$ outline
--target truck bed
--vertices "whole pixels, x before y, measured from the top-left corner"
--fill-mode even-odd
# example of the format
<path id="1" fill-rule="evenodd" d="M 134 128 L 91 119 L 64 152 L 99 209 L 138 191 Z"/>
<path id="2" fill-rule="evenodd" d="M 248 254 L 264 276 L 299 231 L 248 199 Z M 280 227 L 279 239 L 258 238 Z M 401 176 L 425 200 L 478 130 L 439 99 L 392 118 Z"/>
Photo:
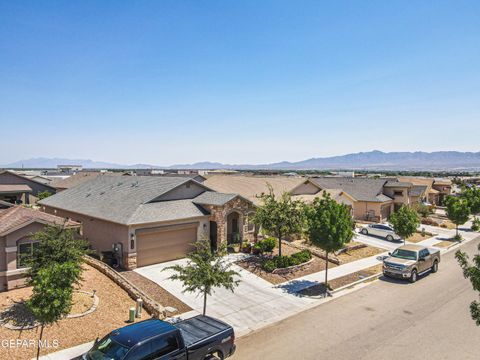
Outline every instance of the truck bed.
<path id="1" fill-rule="evenodd" d="M 222 322 L 207 316 L 201 315 L 172 324 L 180 330 L 184 339 L 186 347 L 190 347 L 200 341 L 203 341 L 211 337 L 221 333 L 230 329 L 230 326 Z"/>

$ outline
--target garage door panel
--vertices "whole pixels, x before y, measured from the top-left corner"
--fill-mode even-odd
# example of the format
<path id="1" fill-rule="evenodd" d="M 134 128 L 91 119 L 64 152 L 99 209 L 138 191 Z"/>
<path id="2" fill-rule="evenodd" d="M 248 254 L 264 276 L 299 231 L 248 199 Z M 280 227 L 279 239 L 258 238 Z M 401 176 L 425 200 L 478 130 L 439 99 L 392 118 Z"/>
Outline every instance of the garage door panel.
<path id="1" fill-rule="evenodd" d="M 179 230 L 165 231 L 159 231 L 155 233 L 150 232 L 145 234 L 139 234 L 137 237 L 137 266 L 143 266 L 168 261 L 184 257 L 188 252 L 192 251 L 194 247 L 192 244 L 196 241 L 197 235 L 197 226 L 192 227 Z"/>

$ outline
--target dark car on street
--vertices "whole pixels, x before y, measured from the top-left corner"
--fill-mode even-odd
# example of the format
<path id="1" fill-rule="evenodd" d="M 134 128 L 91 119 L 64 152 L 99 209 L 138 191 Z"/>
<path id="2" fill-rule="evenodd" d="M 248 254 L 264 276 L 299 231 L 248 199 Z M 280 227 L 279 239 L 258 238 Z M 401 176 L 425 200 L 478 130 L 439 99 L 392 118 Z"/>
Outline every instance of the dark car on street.
<path id="1" fill-rule="evenodd" d="M 81 357 L 86 360 L 206 360 L 223 359 L 233 355 L 235 348 L 234 342 L 235 338 L 233 328 L 229 325 L 216 319 L 206 316 L 197 316 L 175 323 L 171 323 L 156 319 L 147 320 L 123 327 L 115 330 L 100 340 L 96 341 L 92 349 Z"/>

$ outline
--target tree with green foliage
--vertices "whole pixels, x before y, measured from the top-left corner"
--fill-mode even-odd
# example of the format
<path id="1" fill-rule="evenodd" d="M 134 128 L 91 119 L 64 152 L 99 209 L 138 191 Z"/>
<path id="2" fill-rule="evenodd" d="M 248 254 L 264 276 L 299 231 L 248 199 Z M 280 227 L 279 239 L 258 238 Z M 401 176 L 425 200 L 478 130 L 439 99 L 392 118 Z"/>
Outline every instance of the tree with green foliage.
<path id="1" fill-rule="evenodd" d="M 55 323 L 69 314 L 72 306 L 73 285 L 78 281 L 82 269 L 75 262 L 67 262 L 65 263 L 52 263 L 46 267 L 39 269 L 34 277 L 29 281 L 29 285 L 33 286 L 32 295 L 26 302 L 27 306 L 34 316 L 37 322 L 39 322 L 41 327 L 39 338 L 39 342 L 37 345 L 37 359 L 39 359 L 44 327 L 51 324 Z"/>
<path id="2" fill-rule="evenodd" d="M 403 205 L 399 210 L 395 212 L 389 217 L 389 221 L 396 233 L 397 234 L 404 239 L 404 244 L 408 237 L 412 236 L 416 231 L 420 223 L 419 217 L 417 211 L 411 207 Z"/>
<path id="3" fill-rule="evenodd" d="M 271 186 L 269 186 L 269 193 L 260 195 L 262 203 L 257 209 L 253 217 L 253 222 L 258 226 L 268 233 L 275 236 L 278 240 L 279 256 L 282 256 L 282 238 L 288 236 L 294 235 L 302 232 L 304 223 L 304 210 L 303 212 L 304 203 L 299 200 L 293 200 L 290 194 L 285 191 L 280 197 L 276 197 Z"/>
<path id="4" fill-rule="evenodd" d="M 450 221 L 452 221 L 456 226 L 456 233 L 455 237 L 458 241 L 461 238 L 458 232 L 458 226 L 464 224 L 468 221 L 470 213 L 470 208 L 468 202 L 465 198 L 453 196 L 448 196 L 445 201 L 446 207 L 446 214 Z"/>
<path id="5" fill-rule="evenodd" d="M 46 198 L 52 195 L 52 193 L 48 191 L 41 191 L 43 192 L 39 192 L 37 195 L 38 200 L 41 200 Z"/>
<path id="6" fill-rule="evenodd" d="M 175 273 L 168 278 L 172 280 L 178 280 L 182 282 L 184 287 L 184 292 L 188 292 L 199 293 L 203 295 L 204 302 L 203 307 L 203 315 L 206 315 L 207 296 L 211 295 L 214 288 L 222 287 L 233 292 L 235 288 L 239 284 L 240 280 L 234 278 L 241 275 L 231 269 L 231 264 L 226 260 L 227 250 L 226 244 L 222 243 L 216 251 L 212 251 L 210 243 L 207 239 L 202 239 L 194 243 L 195 250 L 187 255 L 188 261 L 187 265 L 174 265 L 163 270 L 173 270 Z"/>
<path id="7" fill-rule="evenodd" d="M 461 197 L 466 199 L 467 202 L 470 209 L 471 214 L 475 216 L 476 217 L 480 212 L 480 188 L 475 186 L 471 186 L 469 187 L 464 187 L 461 194 Z"/>
<path id="8" fill-rule="evenodd" d="M 328 193 L 324 192 L 322 198 L 316 197 L 312 204 L 305 209 L 306 213 L 307 231 L 308 237 L 311 243 L 325 251 L 326 255 L 325 259 L 326 263 L 325 274 L 325 286 L 328 290 L 328 257 L 329 253 L 339 250 L 354 237 L 354 230 L 355 223 L 351 215 L 350 208 L 345 204 L 341 204 L 332 199 Z"/>
<path id="9" fill-rule="evenodd" d="M 456 258 L 462 268 L 464 277 L 470 280 L 472 286 L 475 291 L 480 292 L 480 254 L 476 254 L 473 258 L 473 264 L 470 264 L 468 255 L 464 252 L 458 250 L 455 255 Z M 480 302 L 474 300 L 470 305 L 470 310 L 472 319 L 476 321 L 476 325 L 480 327 Z M 477 249 L 480 251 L 480 244 Z"/>
<path id="10" fill-rule="evenodd" d="M 43 230 L 31 235 L 32 239 L 38 242 L 30 259 L 26 260 L 29 267 L 27 284 L 33 287 L 31 298 L 25 303 L 41 326 L 40 336 L 37 351 L 37 360 L 40 354 L 40 343 L 42 339 L 44 327 L 54 323 L 66 316 L 70 311 L 72 303 L 72 297 L 74 286 L 80 283 L 81 279 L 83 257 L 87 252 L 87 243 L 76 236 L 75 230 L 67 228 L 57 225 L 53 226 L 46 226 Z"/>

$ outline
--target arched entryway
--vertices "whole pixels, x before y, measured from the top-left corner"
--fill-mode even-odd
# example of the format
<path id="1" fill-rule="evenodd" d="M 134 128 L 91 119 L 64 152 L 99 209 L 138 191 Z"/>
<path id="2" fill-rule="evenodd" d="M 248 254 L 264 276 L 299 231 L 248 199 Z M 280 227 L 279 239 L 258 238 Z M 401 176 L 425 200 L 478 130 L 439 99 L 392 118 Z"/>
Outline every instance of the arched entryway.
<path id="1" fill-rule="evenodd" d="M 232 211 L 227 217 L 227 244 L 232 244 L 241 242 L 242 238 L 242 232 L 243 234 L 242 227 L 243 227 L 242 220 L 242 215 L 236 211 Z"/>

